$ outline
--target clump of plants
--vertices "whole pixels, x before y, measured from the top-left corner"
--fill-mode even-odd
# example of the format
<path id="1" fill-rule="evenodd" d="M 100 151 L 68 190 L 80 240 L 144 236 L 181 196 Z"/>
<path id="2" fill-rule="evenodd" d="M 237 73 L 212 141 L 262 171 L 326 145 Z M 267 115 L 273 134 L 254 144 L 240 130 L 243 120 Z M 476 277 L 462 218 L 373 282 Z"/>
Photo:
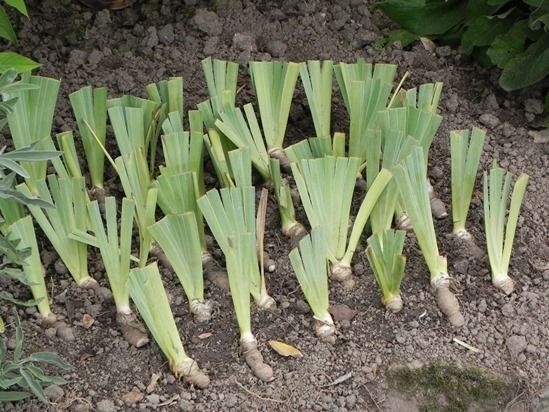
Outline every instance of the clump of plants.
<path id="1" fill-rule="evenodd" d="M 462 53 L 471 55 L 487 66 L 498 66 L 502 71 L 498 82 L 502 88 L 509 91 L 526 87 L 540 81 L 549 74 L 549 8 L 544 1 L 521 0 L 505 1 L 467 1 L 453 0 L 449 1 L 427 0 L 410 2 L 406 0 L 384 0 L 379 7 L 403 28 L 388 35 L 393 40 L 399 40 L 406 46 L 421 36 L 439 40 L 458 47 Z"/>

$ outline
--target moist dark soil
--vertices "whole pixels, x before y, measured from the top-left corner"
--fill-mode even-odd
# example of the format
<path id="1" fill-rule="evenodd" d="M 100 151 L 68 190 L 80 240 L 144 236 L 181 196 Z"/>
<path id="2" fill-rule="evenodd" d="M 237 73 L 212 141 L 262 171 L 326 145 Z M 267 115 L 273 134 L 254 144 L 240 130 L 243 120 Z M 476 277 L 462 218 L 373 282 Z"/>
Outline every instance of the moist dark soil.
<path id="1" fill-rule="evenodd" d="M 37 323 L 34 309 L 19 309 L 24 328 L 26 353 L 48 350 L 56 352 L 76 367 L 74 371 L 63 375 L 70 383 L 51 390 L 53 402 L 49 407 L 34 400 L 2 405 L 2 410 L 41 411 L 124 411 L 151 410 L 174 411 L 340 411 L 487 410 L 540 411 L 549 409 L 549 256 L 548 229 L 549 160 L 547 143 L 536 142 L 527 133 L 538 119 L 543 89 L 540 85 L 511 95 L 497 88 L 497 71 L 485 69 L 447 46 L 427 50 L 421 43 L 407 50 L 394 46 L 383 49 L 374 44 L 391 24 L 365 0 L 256 1 L 226 0 L 203 2 L 195 0 L 142 1 L 120 12 L 95 12 L 69 0 L 28 1 L 32 19 L 16 21 L 21 42 L 14 49 L 42 63 L 39 74 L 63 80 L 53 132 L 75 129 L 67 94 L 85 85 L 107 86 L 111 97 L 127 94 L 144 95 L 145 85 L 173 76 L 184 76 L 186 109 L 190 109 L 208 96 L 200 62 L 206 55 L 245 63 L 251 59 L 299 61 L 322 59 L 351 62 L 362 56 L 369 62 L 398 63 L 400 75 L 409 72 L 404 88 L 435 81 L 445 82 L 440 111 L 444 118 L 430 155 L 430 174 L 436 190 L 449 208 L 450 202 L 449 130 L 480 126 L 488 132 L 481 168 L 485 171 L 494 159 L 515 175 L 525 172 L 531 176 L 517 232 L 509 274 L 518 282 L 515 292 L 506 297 L 491 286 L 488 263 L 466 256 L 447 235 L 451 230 L 451 216 L 436 222 L 440 250 L 448 254 L 449 263 L 466 325 L 454 331 L 437 308 L 429 283 L 428 272 L 412 233 L 405 248 L 408 261 L 402 291 L 405 307 L 398 315 L 387 313 L 380 303 L 380 295 L 361 246 L 352 262 L 359 281 L 351 292 L 333 283 L 330 290 L 330 304 L 345 305 L 359 312 L 352 320 L 337 321 L 338 337 L 336 344 L 321 343 L 313 333 L 313 316 L 308 310 L 288 261 L 290 242 L 281 234 L 275 205 L 270 203 L 266 247 L 277 268 L 269 277 L 269 291 L 279 304 L 275 313 L 253 310 L 253 328 L 266 361 L 274 368 L 275 380 L 266 384 L 253 377 L 239 353 L 238 330 L 228 292 L 208 282 L 206 294 L 215 304 L 211 323 L 197 325 L 190 316 L 182 290 L 174 275 L 166 271 L 164 279 L 186 350 L 210 376 L 212 384 L 205 391 L 192 388 L 174 378 L 156 344 L 137 349 L 129 346 L 118 331 L 112 303 L 90 291 L 79 290 L 70 277 L 55 264 L 57 258 L 44 236 L 39 241 L 47 271 L 47 282 L 55 313 L 71 325 L 76 339 L 66 342 Z M 432 365 L 456 365 L 468 374 L 470 364 L 482 370 L 477 384 L 485 374 L 501 384 L 485 405 L 480 397 L 467 404 L 447 404 L 452 397 L 443 393 L 432 403 L 420 389 L 409 391 L 410 385 L 399 385 L 387 378 L 393 368 L 427 369 Z M 288 142 L 312 135 L 314 129 L 300 84 L 294 98 L 288 129 Z M 468 224 L 478 243 L 484 247 L 480 178 L 478 179 Z M 268 339 L 282 340 L 300 348 L 304 358 L 282 358 L 268 347 Z M 333 131 L 348 131 L 348 119 L 338 90 L 334 92 Z M 241 66 L 239 101 L 255 101 L 246 68 Z M 97 254 L 90 252 L 90 271 L 103 286 L 108 286 Z M 8 323 L 14 321 L 12 308 L 2 303 L 0 308 Z M 27 296 L 23 287 L 1 284 L 19 297 Z M 85 313 L 96 320 L 88 329 L 81 321 Z M 476 353 L 454 342 L 454 337 L 478 349 Z M 109 188 L 112 195 L 121 192 L 114 179 Z M 7 335 L 13 345 L 13 328 L 8 325 Z M 300 221 L 307 221 L 298 206 Z"/>

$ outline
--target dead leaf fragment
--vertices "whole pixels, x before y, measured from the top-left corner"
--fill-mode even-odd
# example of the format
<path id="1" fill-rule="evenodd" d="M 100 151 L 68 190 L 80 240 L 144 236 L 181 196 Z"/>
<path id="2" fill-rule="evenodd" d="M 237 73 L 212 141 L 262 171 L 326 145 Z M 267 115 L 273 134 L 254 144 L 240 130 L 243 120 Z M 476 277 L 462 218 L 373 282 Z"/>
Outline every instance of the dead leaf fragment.
<path id="1" fill-rule="evenodd" d="M 300 358 L 304 356 L 301 351 L 293 346 L 283 342 L 275 340 L 269 340 L 269 344 L 276 352 L 282 356 L 287 357 L 293 357 Z"/>
<path id="2" fill-rule="evenodd" d="M 212 336 L 212 333 L 206 332 L 204 333 L 203 333 L 199 335 L 198 334 L 198 338 L 202 340 L 205 339 L 206 339 Z"/>
<path id="3" fill-rule="evenodd" d="M 82 325 L 85 329 L 89 329 L 93 324 L 95 321 L 95 320 L 92 316 L 88 314 L 84 314 L 82 317 L 81 321 Z"/>
<path id="4" fill-rule="evenodd" d="M 427 51 L 432 52 L 435 50 L 436 46 L 434 42 L 428 38 L 424 37 L 420 37 L 420 40 L 423 46 Z"/>
<path id="5" fill-rule="evenodd" d="M 529 136 L 533 138 L 533 142 L 537 144 L 541 144 L 548 143 L 549 141 L 549 129 L 544 129 L 546 130 L 539 130 L 541 131 L 535 130 L 530 130 L 528 133 Z"/>
<path id="6" fill-rule="evenodd" d="M 333 317 L 335 321 L 350 321 L 358 314 L 357 310 L 349 308 L 346 304 L 337 304 L 330 306 L 329 311 Z"/>
<path id="7" fill-rule="evenodd" d="M 150 394 L 151 393 L 155 391 L 157 387 L 159 379 L 160 379 L 161 375 L 160 373 L 153 373 L 149 384 L 146 389 L 146 392 Z"/>
<path id="8" fill-rule="evenodd" d="M 144 394 L 140 392 L 131 391 L 122 396 L 122 401 L 127 405 L 131 405 L 139 402 L 144 399 Z"/>

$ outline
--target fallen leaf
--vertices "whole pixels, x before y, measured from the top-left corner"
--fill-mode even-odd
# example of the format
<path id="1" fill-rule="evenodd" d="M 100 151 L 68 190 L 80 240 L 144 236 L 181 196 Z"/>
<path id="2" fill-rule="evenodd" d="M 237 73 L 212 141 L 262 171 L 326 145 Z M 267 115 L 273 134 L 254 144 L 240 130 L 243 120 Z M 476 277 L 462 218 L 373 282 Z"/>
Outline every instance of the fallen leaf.
<path id="1" fill-rule="evenodd" d="M 144 394 L 140 392 L 137 392 L 131 391 L 122 396 L 122 400 L 125 404 L 130 405 L 137 403 L 144 399 Z"/>
<path id="2" fill-rule="evenodd" d="M 269 340 L 269 344 L 276 352 L 282 356 L 287 357 L 295 357 L 299 358 L 304 356 L 301 351 L 293 346 L 283 342 L 275 340 Z"/>
<path id="3" fill-rule="evenodd" d="M 212 336 L 212 333 L 206 332 L 207 333 L 203 333 L 199 335 L 198 334 L 198 338 L 202 340 L 205 339 L 206 339 Z"/>
<path id="4" fill-rule="evenodd" d="M 329 311 L 333 317 L 335 321 L 341 321 L 345 320 L 350 321 L 358 314 L 357 310 L 349 308 L 346 304 L 338 304 L 330 306 Z"/>
<path id="5" fill-rule="evenodd" d="M 420 40 L 423 46 L 427 51 L 432 52 L 434 51 L 436 47 L 435 43 L 431 40 L 425 37 L 420 37 Z"/>
<path id="6" fill-rule="evenodd" d="M 155 391 L 158 384 L 159 378 L 160 380 L 161 374 L 159 373 L 153 373 L 151 377 L 151 380 L 149 384 L 146 389 L 147 394 L 148 393 L 151 393 Z"/>
<path id="7" fill-rule="evenodd" d="M 549 143 L 549 131 L 547 130 L 543 130 L 539 131 L 535 130 L 528 131 L 528 135 L 533 138 L 533 142 L 537 144 Z"/>
<path id="8" fill-rule="evenodd" d="M 85 329 L 89 329 L 93 324 L 95 321 L 95 320 L 92 316 L 88 314 L 84 314 L 82 317 L 81 321 L 82 325 Z"/>

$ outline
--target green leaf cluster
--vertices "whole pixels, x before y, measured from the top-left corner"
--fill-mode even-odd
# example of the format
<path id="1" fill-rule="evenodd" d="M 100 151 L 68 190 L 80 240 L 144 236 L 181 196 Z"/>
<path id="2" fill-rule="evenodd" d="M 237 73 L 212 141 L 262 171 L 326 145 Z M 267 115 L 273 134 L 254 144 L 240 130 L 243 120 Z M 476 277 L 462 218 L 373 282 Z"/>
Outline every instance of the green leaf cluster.
<path id="1" fill-rule="evenodd" d="M 471 55 L 487 66 L 495 65 L 502 69 L 499 81 L 502 88 L 508 91 L 519 89 L 534 84 L 549 75 L 549 2 L 541 0 L 414 0 L 385 0 L 380 4 L 381 9 L 393 20 L 400 24 L 402 28 L 388 36 L 393 40 L 404 40 L 409 44 L 410 38 L 422 36 L 440 40 L 451 45 L 459 46 L 461 52 Z"/>
<path id="2" fill-rule="evenodd" d="M 18 316 L 16 319 L 16 341 L 12 359 L 8 359 L 8 354 L 6 346 L 6 338 L 0 335 L 0 402 L 16 401 L 28 398 L 33 395 L 43 402 L 49 403 L 44 392 L 44 387 L 52 384 L 59 385 L 67 383 L 62 377 L 49 375 L 41 368 L 36 364 L 49 364 L 66 371 L 71 370 L 72 366 L 67 363 L 54 353 L 46 352 L 37 352 L 32 354 L 27 357 L 23 357 L 23 333 Z"/>

